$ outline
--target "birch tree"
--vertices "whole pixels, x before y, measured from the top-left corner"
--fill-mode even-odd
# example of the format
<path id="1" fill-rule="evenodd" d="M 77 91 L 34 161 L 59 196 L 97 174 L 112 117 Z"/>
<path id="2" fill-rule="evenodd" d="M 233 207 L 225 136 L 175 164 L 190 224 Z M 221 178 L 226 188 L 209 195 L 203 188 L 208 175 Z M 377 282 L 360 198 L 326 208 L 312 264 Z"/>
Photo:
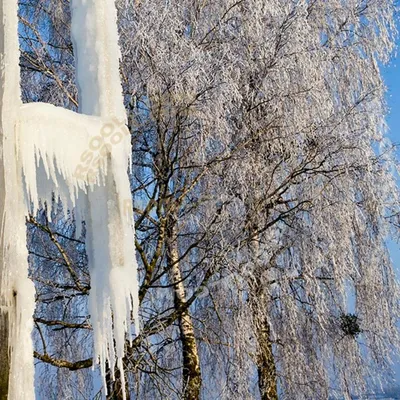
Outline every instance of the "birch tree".
<path id="1" fill-rule="evenodd" d="M 390 147 L 384 148 L 383 87 L 377 65 L 378 61 L 385 61 L 392 46 L 391 3 L 314 2 L 308 3 L 256 2 L 220 3 L 216 4 L 141 4 L 138 9 L 139 21 L 134 43 L 139 43 L 135 59 L 141 73 L 136 79 L 146 81 L 145 97 L 167 92 L 179 101 L 193 104 L 192 119 L 198 121 L 204 145 L 198 151 L 206 161 L 216 149 L 232 153 L 237 151 L 237 162 L 220 164 L 221 170 L 207 171 L 207 181 L 216 175 L 219 181 L 210 186 L 218 189 L 218 200 L 227 199 L 229 223 L 240 226 L 247 236 L 231 227 L 232 242 L 248 243 L 249 249 L 228 244 L 241 253 L 239 266 L 235 266 L 236 255 L 229 260 L 230 270 L 239 274 L 250 299 L 251 309 L 256 339 L 252 345 L 240 325 L 236 334 L 241 346 L 256 349 L 255 363 L 258 367 L 261 396 L 275 398 L 275 374 L 287 397 L 326 398 L 332 384 L 344 395 L 365 390 L 365 358 L 360 355 L 357 342 L 343 325 L 349 313 L 347 295 L 349 288 L 363 286 L 356 303 L 359 324 L 367 322 L 360 345 L 371 349 L 370 357 L 381 367 L 389 357 L 381 341 L 397 343 L 398 335 L 395 327 L 397 288 L 393 274 L 387 270 L 388 260 L 384 239 L 391 229 L 390 216 L 396 215 L 397 190 L 388 170 L 391 164 Z M 363 220 L 364 235 L 374 235 L 374 245 L 365 239 L 356 239 L 355 221 Z M 359 254 L 368 250 L 368 266 L 360 265 Z M 371 215 L 370 200 L 381 205 Z M 272 351 L 276 360 L 276 367 L 271 365 L 271 355 Z M 207 101 L 197 95 L 208 91 Z M 376 226 L 365 222 L 371 219 L 380 222 Z M 238 384 L 247 385 L 248 374 Z M 350 360 L 339 360 L 344 354 L 350 355 Z M 370 145 L 381 143 L 380 151 Z M 367 308 L 375 312 L 366 318 Z M 373 297 L 362 299 L 362 292 Z M 391 316 L 380 310 L 392 310 Z M 364 267 L 373 275 L 364 274 Z M 300 345 L 294 346 L 300 336 Z"/>

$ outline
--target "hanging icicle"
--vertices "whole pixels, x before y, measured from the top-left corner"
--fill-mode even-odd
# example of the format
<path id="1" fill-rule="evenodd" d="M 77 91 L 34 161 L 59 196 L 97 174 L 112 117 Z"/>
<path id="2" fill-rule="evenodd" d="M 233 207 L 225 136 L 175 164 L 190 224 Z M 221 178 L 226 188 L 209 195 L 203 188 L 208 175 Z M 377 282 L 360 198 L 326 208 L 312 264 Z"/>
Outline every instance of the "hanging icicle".
<path id="1" fill-rule="evenodd" d="M 32 207 L 37 208 L 40 200 L 50 204 L 54 193 L 69 208 L 79 208 L 78 213 L 86 220 L 87 234 L 87 249 L 91 278 L 89 305 L 94 335 L 95 360 L 99 361 L 105 388 L 106 362 L 110 367 L 113 376 L 115 365 L 121 370 L 126 340 L 132 340 L 132 320 L 138 330 L 138 295 L 137 266 L 134 249 L 134 226 L 130 185 L 127 172 L 130 164 L 131 149 L 129 132 L 125 125 L 126 119 L 119 73 L 120 54 L 114 1 L 71 0 L 72 36 L 75 51 L 80 103 L 80 114 L 47 104 L 39 103 L 22 105 L 19 89 L 19 49 L 17 33 L 17 0 L 4 0 L 0 7 L 0 22 L 5 43 L 0 43 L 2 75 L 1 110 L 2 169 L 4 199 L 1 242 L 3 257 L 0 293 L 3 303 L 12 311 L 10 323 L 11 370 L 10 381 L 10 399 L 34 399 L 31 332 L 34 303 L 34 287 L 28 276 L 25 217 Z"/>

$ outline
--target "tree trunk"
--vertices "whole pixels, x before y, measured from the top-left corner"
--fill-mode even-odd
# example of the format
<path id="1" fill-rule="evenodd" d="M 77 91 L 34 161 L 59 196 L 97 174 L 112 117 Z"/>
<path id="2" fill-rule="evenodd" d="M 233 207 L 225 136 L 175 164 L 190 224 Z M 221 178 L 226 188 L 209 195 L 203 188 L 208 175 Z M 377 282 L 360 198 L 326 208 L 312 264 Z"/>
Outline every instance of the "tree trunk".
<path id="1" fill-rule="evenodd" d="M 254 299 L 253 304 L 253 309 L 255 324 L 255 331 L 258 344 L 258 348 L 256 356 L 257 369 L 258 373 L 258 384 L 261 400 L 278 400 L 277 385 L 276 368 L 273 353 L 272 344 L 270 338 L 270 329 L 267 317 L 260 317 L 265 314 L 265 310 L 259 310 L 259 307 L 265 307 L 262 301 L 263 296 L 259 299 Z"/>
<path id="2" fill-rule="evenodd" d="M 263 270 L 266 267 L 260 263 L 260 258 L 259 237 L 253 233 L 258 231 L 257 223 L 253 223 L 250 231 L 250 235 L 253 239 L 250 244 L 250 249 L 253 259 L 254 274 L 257 278 L 250 285 L 250 305 L 253 316 L 253 321 L 257 343 L 256 363 L 258 375 L 258 384 L 261 400 L 278 400 L 277 384 L 276 367 L 273 352 L 272 343 L 270 337 L 270 329 L 267 312 L 267 302 L 265 290 L 265 285 L 262 280 Z"/>
<path id="3" fill-rule="evenodd" d="M 6 400 L 8 396 L 9 384 L 10 357 L 9 356 L 9 327 L 8 308 L 5 303 L 5 299 L 0 296 L 0 400 Z M 4 208 L 5 198 L 4 190 L 1 190 L 4 186 L 4 164 L 0 160 L 0 229 L 3 225 Z M 4 266 L 4 254 L 2 246 L 2 241 L 0 240 L 0 294 L 2 291 L 2 273 Z M 1 122 L 0 124 L 0 138 L 1 136 Z M 0 155 L 0 159 L 2 159 L 1 154 Z M 1 145 L 0 147 L 0 151 L 1 153 Z M 0 238 L 2 234 L 0 233 Z M 0 16 L 1 18 L 1 11 Z"/>
<path id="4" fill-rule="evenodd" d="M 0 400 L 7 400 L 8 396 L 9 380 L 9 368 L 10 370 L 9 361 L 8 336 L 8 316 L 7 312 L 0 311 Z"/>
<path id="5" fill-rule="evenodd" d="M 111 375 L 111 370 L 106 366 L 107 370 L 106 373 L 107 393 L 106 400 L 130 400 L 130 396 L 129 391 L 128 384 L 125 385 L 125 399 L 124 397 L 124 393 L 121 380 L 121 373 L 119 369 L 116 364 L 115 369 L 115 381 Z"/>
<path id="6" fill-rule="evenodd" d="M 0 297 L 0 400 L 6 400 L 8 396 L 10 362 L 9 355 L 8 340 L 9 332 L 8 315 L 4 300 Z M 5 198 L 5 191 L 3 156 L 2 152 L 3 146 L 3 130 L 2 126 L 3 116 L 3 109 L 2 104 L 5 97 L 5 72 L 1 71 L 2 76 L 0 76 L 0 292 L 1 294 L 2 282 L 1 282 L 4 263 L 1 235 L 1 228 L 3 225 L 4 208 Z M 5 55 L 5 45 L 4 40 L 5 34 L 4 15 L 3 10 L 4 4 L 0 4 L 0 60 L 4 59 Z"/>
<path id="7" fill-rule="evenodd" d="M 183 359 L 183 400 L 195 400 L 200 399 L 200 394 L 202 381 L 201 376 L 200 362 L 192 318 L 188 310 L 182 312 L 178 322 L 180 331 L 182 345 Z M 179 263 L 179 256 L 175 222 L 175 218 L 171 218 L 167 227 L 167 256 L 168 266 L 173 284 L 175 306 L 178 311 L 186 303 L 186 294 Z"/>

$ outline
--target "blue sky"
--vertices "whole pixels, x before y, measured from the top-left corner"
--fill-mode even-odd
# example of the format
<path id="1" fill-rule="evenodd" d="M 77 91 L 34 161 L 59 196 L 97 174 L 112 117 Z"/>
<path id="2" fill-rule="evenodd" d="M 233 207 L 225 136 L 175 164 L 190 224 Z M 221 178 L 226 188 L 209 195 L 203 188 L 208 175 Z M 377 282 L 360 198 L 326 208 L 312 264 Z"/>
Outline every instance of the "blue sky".
<path id="1" fill-rule="evenodd" d="M 400 60 L 398 56 L 393 58 L 393 59 L 389 65 L 383 68 L 383 73 L 387 88 L 387 94 L 386 96 L 388 105 L 390 110 L 387 120 L 389 127 L 389 135 L 392 141 L 400 143 Z M 400 38 L 399 40 L 399 46 L 400 44 Z"/>
<path id="2" fill-rule="evenodd" d="M 386 66 L 382 68 L 383 75 L 387 88 L 386 99 L 389 109 L 389 113 L 386 118 L 388 126 L 388 135 L 392 142 L 400 145 L 400 55 L 398 55 L 393 57 L 392 61 Z M 394 261 L 398 276 L 400 277 L 400 243 L 391 242 L 389 245 L 393 261 Z M 398 40 L 398 45 L 400 48 L 400 37 Z M 398 155 L 400 160 L 400 149 Z"/>
<path id="3" fill-rule="evenodd" d="M 400 55 L 394 57 L 388 66 L 383 67 L 383 74 L 387 89 L 386 99 L 389 109 L 389 113 L 386 120 L 389 128 L 388 135 L 392 142 L 400 144 Z M 390 242 L 389 247 L 396 271 L 399 278 L 400 276 L 400 243 Z M 396 382 L 397 386 L 400 386 L 400 362 L 398 361 L 395 369 L 396 371 Z M 400 39 L 398 39 L 398 45 L 400 48 Z M 398 155 L 400 159 L 400 150 Z"/>

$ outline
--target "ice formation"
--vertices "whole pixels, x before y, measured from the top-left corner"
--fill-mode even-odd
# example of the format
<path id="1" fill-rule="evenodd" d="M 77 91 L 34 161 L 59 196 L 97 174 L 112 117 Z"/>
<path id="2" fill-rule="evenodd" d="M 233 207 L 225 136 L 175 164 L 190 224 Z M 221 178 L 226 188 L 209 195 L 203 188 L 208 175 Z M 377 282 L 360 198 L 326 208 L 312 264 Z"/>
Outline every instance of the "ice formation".
<path id="1" fill-rule="evenodd" d="M 61 199 L 65 207 L 75 208 L 78 215 L 85 219 L 87 230 L 87 249 L 91 278 L 89 306 L 94 332 L 95 359 L 99 361 L 105 384 L 105 366 L 107 361 L 113 375 L 116 363 L 121 369 L 126 339 L 132 338 L 131 323 L 133 318 L 137 330 L 138 293 L 137 280 L 137 267 L 134 250 L 134 231 L 130 185 L 127 172 L 131 153 L 129 133 L 125 125 L 126 118 L 119 74 L 119 52 L 115 0 L 71 0 L 72 36 L 75 51 L 80 105 L 80 114 L 47 104 L 37 103 L 21 105 L 18 62 L 19 52 L 17 32 L 17 0 L 3 0 L 0 6 L 0 47 L 2 78 L 0 135 L 4 170 L 2 188 L 4 199 L 4 213 L 2 231 L 3 266 L 0 293 L 7 306 L 11 308 L 14 301 L 13 291 L 24 294 L 16 297 L 15 311 L 12 315 L 10 338 L 12 357 L 10 381 L 10 399 L 33 399 L 33 370 L 31 333 L 34 304 L 34 288 L 27 276 L 27 261 L 25 216 L 30 209 L 38 207 L 40 199 L 50 205 L 53 193 Z"/>
<path id="2" fill-rule="evenodd" d="M 10 375 L 9 400 L 33 399 L 33 369 L 31 333 L 33 326 L 32 316 L 35 304 L 33 283 L 28 279 L 25 217 L 26 212 L 21 173 L 21 166 L 17 158 L 15 149 L 16 143 L 15 126 L 21 105 L 19 83 L 19 75 L 18 66 L 19 58 L 17 28 L 17 1 L 2 1 L 0 8 L 0 67 L 1 71 L 0 96 L 0 152 L 0 220 L 1 224 L 0 261 L 0 298 L 1 312 L 8 313 L 9 327 L 9 345 L 12 350 Z"/>

